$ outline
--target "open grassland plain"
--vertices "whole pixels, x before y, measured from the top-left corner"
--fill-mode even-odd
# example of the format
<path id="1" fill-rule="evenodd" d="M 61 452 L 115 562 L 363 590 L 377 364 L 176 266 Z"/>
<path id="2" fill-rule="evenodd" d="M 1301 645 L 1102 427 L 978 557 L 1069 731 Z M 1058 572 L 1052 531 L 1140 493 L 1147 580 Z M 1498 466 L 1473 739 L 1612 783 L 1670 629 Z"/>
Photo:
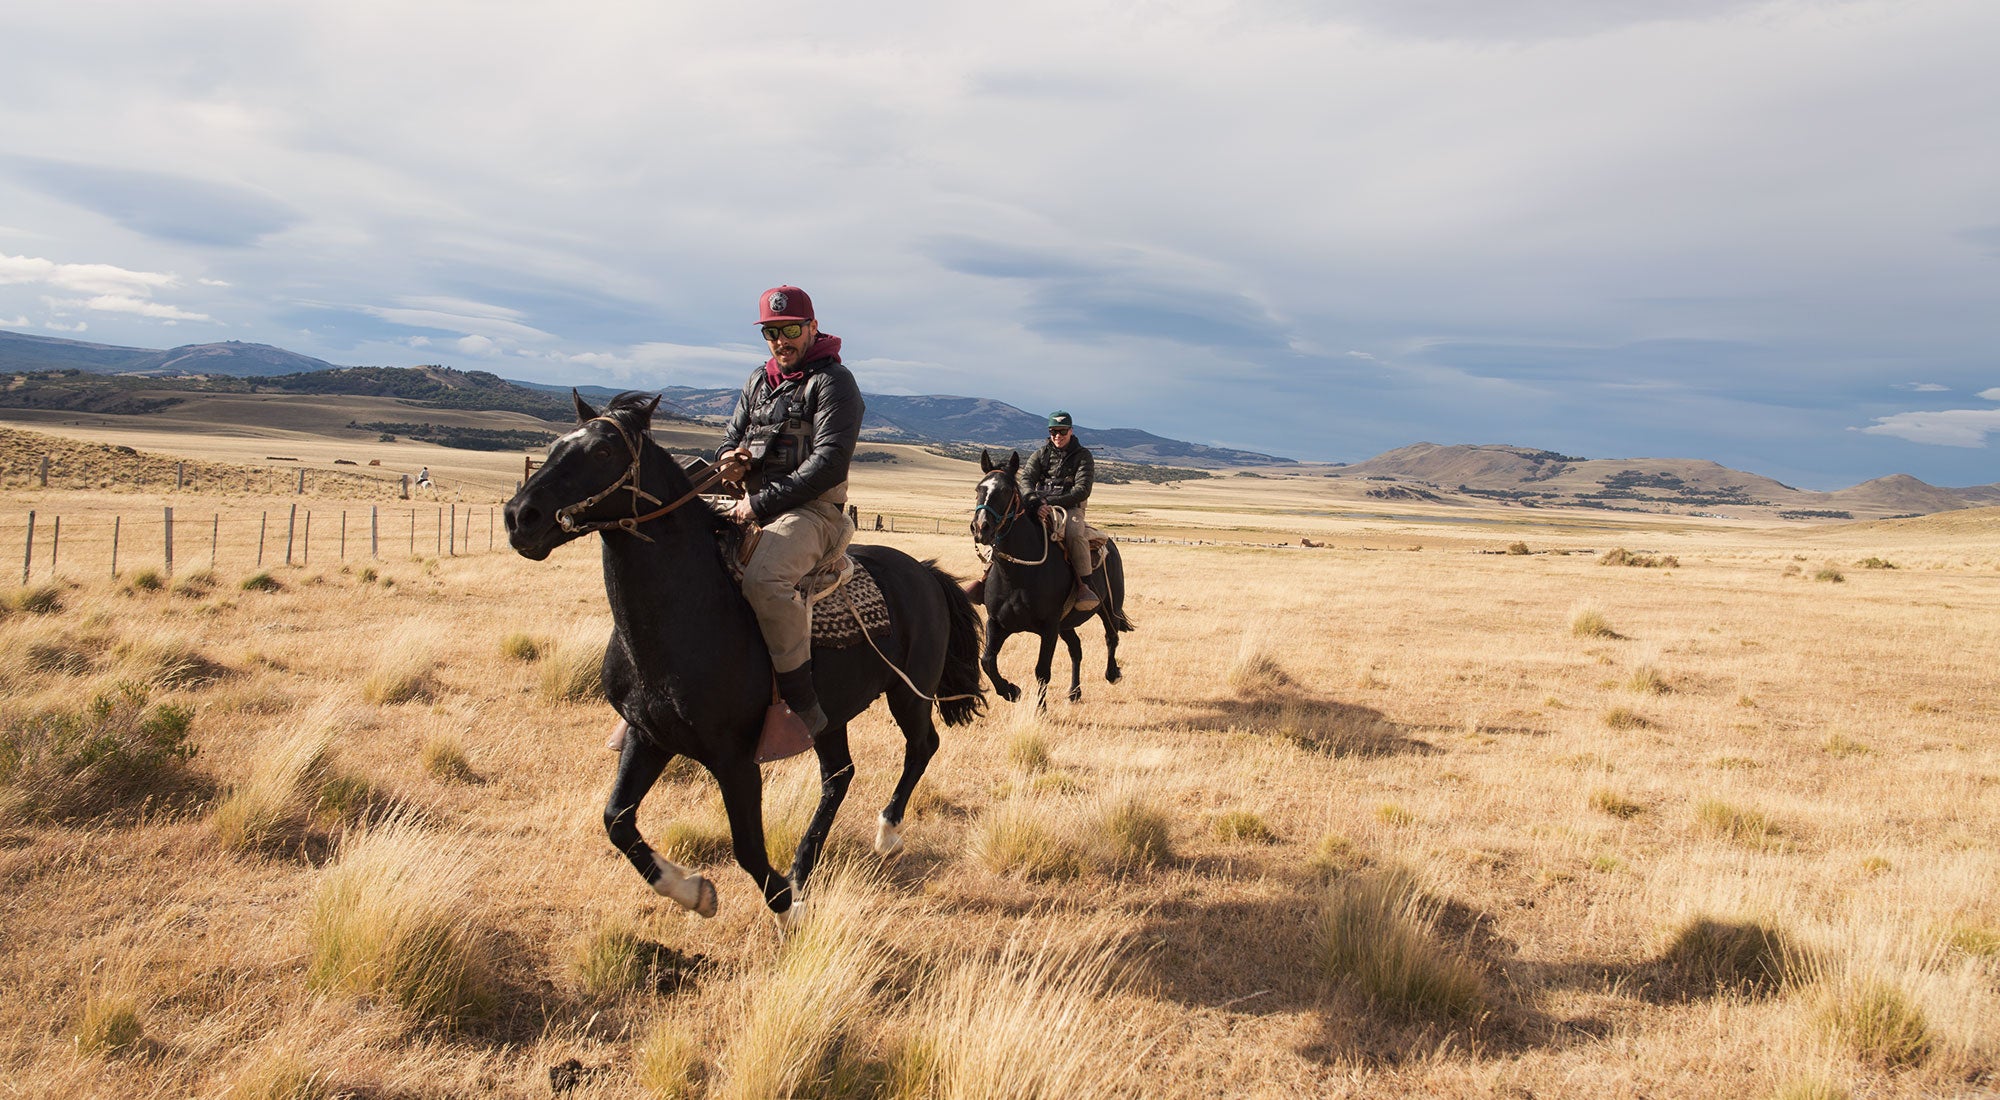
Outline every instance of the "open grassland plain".
<path id="1" fill-rule="evenodd" d="M 0 1095 L 102 1097 L 792 1096 L 1923 1097 L 1991 1095 L 2000 1081 L 2000 512 L 1821 527 L 1600 514 L 1370 508 L 1317 481 L 1222 478 L 1100 489 L 1091 517 L 1125 536 L 1131 612 L 1120 685 L 1102 682 L 1102 637 L 1086 630 L 1084 701 L 1001 705 L 945 740 L 912 804 L 903 856 L 882 863 L 869 844 L 901 759 L 902 738 L 879 705 L 852 728 L 859 773 L 813 886 L 807 927 L 783 940 L 727 851 L 715 784 L 695 769 L 671 768 L 641 812 L 653 842 L 715 878 L 722 910 L 706 922 L 653 895 L 602 837 L 610 718 L 588 675 L 609 626 L 593 539 L 531 564 L 500 549 L 456 557 L 398 547 L 257 569 L 235 558 L 155 577 L 62 567 L 0 597 Z M 969 578 L 980 567 L 964 528 L 977 467 L 901 447 L 856 467 L 856 503 L 897 528 L 864 532 Z M 0 550 L 19 556 L 26 511 L 93 517 L 172 504 L 173 496 L 15 486 L 0 494 Z M 794 842 L 819 792 L 808 758 L 766 768 L 772 846 Z M 459 458 L 499 501 L 520 456 Z M 1011 680 L 1031 677 L 1033 643 L 1016 638 L 1001 661 Z"/>

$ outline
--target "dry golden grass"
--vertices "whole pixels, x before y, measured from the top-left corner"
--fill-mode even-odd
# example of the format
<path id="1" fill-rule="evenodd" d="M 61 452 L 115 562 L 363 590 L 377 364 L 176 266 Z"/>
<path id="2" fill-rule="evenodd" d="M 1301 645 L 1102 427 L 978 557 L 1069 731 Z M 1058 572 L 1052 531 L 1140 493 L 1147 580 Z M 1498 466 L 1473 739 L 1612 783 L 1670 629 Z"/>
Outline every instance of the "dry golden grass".
<path id="1" fill-rule="evenodd" d="M 64 514 L 63 571 L 0 600 L 0 727 L 84 709 L 125 682 L 189 716 L 183 780 L 101 790 L 81 812 L 16 814 L 0 825 L 0 1066 L 22 1096 L 548 1095 L 552 1070 L 575 1063 L 572 1098 L 810 1092 L 833 1095 L 1932 1097 L 1995 1089 L 2000 1007 L 2000 743 L 1991 669 L 2000 665 L 2000 521 L 1991 513 L 1830 527 L 1499 508 L 1390 516 L 1335 478 L 1276 477 L 1101 488 L 1092 518 L 1124 536 L 1136 632 L 1124 636 L 1125 683 L 1103 684 L 1101 638 L 1085 633 L 1085 702 L 1000 706 L 968 728 L 947 730 L 908 819 L 904 857 L 861 875 L 904 745 L 881 706 L 851 724 L 857 776 L 807 905 L 832 953 L 782 941 L 729 852 L 712 779 L 679 767 L 656 785 L 639 818 L 653 844 L 707 868 L 723 898 L 714 921 L 683 916 L 652 894 L 603 838 L 599 816 L 614 758 L 599 747 L 612 718 L 588 690 L 543 693 L 542 671 L 567 649 L 594 671 L 608 629 L 593 541 L 532 564 L 503 553 L 438 554 L 428 512 L 389 530 L 381 559 L 312 547 L 311 566 L 253 559 L 256 518 L 302 498 L 208 498 L 240 518 L 209 570 L 206 539 L 183 540 L 173 582 L 153 591 L 129 583 L 159 549 L 132 517 L 159 507 L 135 493 L 6 490 L 0 539 L 19 558 L 20 513 Z M 321 900 L 359 896 L 408 889 L 473 937 L 458 1006 L 428 1017 L 357 961 L 316 965 Z M 898 460 L 856 471 L 864 529 L 880 511 L 898 531 L 867 534 L 969 577 L 978 563 L 961 532 L 972 466 L 890 447 Z M 768 850 L 783 864 L 819 790 L 810 758 L 767 769 Z M 86 1005 L 118 995 L 139 1025 L 136 1041 L 79 1053 Z M 361 874 L 369 821 L 397 801 L 410 841 Z M 424 666 L 427 692 L 404 703 L 359 701 L 371 675 Z M 519 474 L 519 456 L 453 457 L 466 478 L 501 494 Z M 260 784 L 273 792 L 242 831 L 277 843 L 226 842 L 223 808 Z M 1343 899 L 1349 924 L 1375 922 L 1339 957 L 1313 925 Z M 1597 556 L 1622 543 L 1676 568 L 1601 568 Z M 1397 984 L 1423 958 L 1477 981 Z M 129 510 L 119 578 L 108 571 L 109 515 Z M 1836 583 L 1808 583 L 1815 563 L 1870 559 Z M 1024 682 L 1034 646 L 1016 638 L 1000 662 Z M 477 777 L 430 771 L 449 740 Z M 322 783 L 306 736 L 332 725 Z M 121 986 L 94 977 L 120 958 L 143 959 Z M 403 631 L 421 636 L 411 659 L 386 655 Z M 533 658 L 508 647 L 514 635 L 548 641 Z M 1269 839 L 1215 826 L 1240 813 Z M 1307 533 L 1327 549 L 1275 547 Z M 1401 867 L 1421 889 L 1388 889 Z"/>

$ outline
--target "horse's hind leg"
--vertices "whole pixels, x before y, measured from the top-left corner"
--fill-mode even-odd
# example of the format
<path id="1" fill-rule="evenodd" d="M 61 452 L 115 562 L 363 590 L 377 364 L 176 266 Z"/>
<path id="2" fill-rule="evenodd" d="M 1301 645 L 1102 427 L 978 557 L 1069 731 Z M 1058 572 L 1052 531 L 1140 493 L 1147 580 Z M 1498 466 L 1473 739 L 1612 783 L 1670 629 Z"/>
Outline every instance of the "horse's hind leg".
<path id="1" fill-rule="evenodd" d="M 646 843 L 635 824 L 639 806 L 673 755 L 633 735 L 624 740 L 617 776 L 604 812 L 605 829 L 614 847 L 621 851 L 655 891 L 707 919 L 715 915 L 718 904 L 714 886 L 704 877 L 663 858 Z"/>
<path id="2" fill-rule="evenodd" d="M 1011 632 L 993 623 L 990 618 L 981 660 L 981 667 L 994 687 L 995 692 L 1003 701 L 1014 702 L 1020 698 L 1020 688 L 1005 679 L 999 672 L 997 658 L 1002 646 Z"/>
<path id="3" fill-rule="evenodd" d="M 795 852 L 790 879 L 802 895 L 808 879 L 816 864 L 835 817 L 846 795 L 854 774 L 853 764 L 848 745 L 846 722 L 830 725 L 814 738 L 814 745 L 822 781 L 821 800 Z"/>
<path id="4" fill-rule="evenodd" d="M 757 883 L 767 906 L 779 919 L 781 926 L 789 927 L 799 915 L 792 884 L 770 864 L 766 851 L 761 809 L 762 777 L 754 760 L 747 754 L 712 771 L 720 786 L 731 831 L 732 846 L 737 862 Z"/>
<path id="5" fill-rule="evenodd" d="M 890 800 L 879 816 L 875 847 L 877 854 L 887 857 L 899 853 L 903 846 L 901 832 L 908 801 L 939 745 L 939 738 L 934 725 L 932 703 L 899 686 L 889 696 L 890 711 L 906 737 L 904 768 Z"/>
<path id="6" fill-rule="evenodd" d="M 1083 696 L 1080 685 L 1082 650 L 1080 638 L 1076 630 L 1064 625 L 1059 631 L 1059 636 L 1066 645 L 1072 665 L 1072 680 L 1068 695 L 1069 702 L 1079 702 Z"/>

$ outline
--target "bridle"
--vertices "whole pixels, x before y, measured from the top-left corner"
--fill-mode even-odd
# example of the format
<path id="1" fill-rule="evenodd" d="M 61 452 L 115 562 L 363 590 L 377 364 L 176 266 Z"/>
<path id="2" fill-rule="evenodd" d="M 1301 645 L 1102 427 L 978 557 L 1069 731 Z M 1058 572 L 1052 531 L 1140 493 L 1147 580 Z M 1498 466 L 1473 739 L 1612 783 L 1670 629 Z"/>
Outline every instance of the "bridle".
<path id="1" fill-rule="evenodd" d="M 577 533 L 599 532 L 615 528 L 650 542 L 655 540 L 638 530 L 639 525 L 669 514 L 691 500 L 720 479 L 722 467 L 716 465 L 686 493 L 677 499 L 644 514 L 640 513 L 641 500 L 660 506 L 661 500 L 643 489 L 639 482 L 643 453 L 641 442 L 635 439 L 622 422 L 610 416 L 599 416 L 585 423 L 605 422 L 613 426 L 627 447 L 632 459 L 624 474 L 603 490 L 585 500 L 562 507 L 555 512 L 558 525 L 566 532 Z M 577 516 L 621 489 L 628 489 L 632 494 L 632 516 L 608 520 L 580 520 Z"/>
<path id="2" fill-rule="evenodd" d="M 1010 563 L 1030 566 L 1042 564 L 1048 560 L 1050 538 L 1045 529 L 1042 547 L 1042 557 L 1032 561 L 1017 558 L 999 549 L 999 545 L 1014 521 L 1028 514 L 1023 496 L 1015 486 L 1011 500 L 1005 511 L 997 510 L 984 502 L 974 505 L 970 525 L 975 538 L 975 552 L 989 564 L 994 559 L 1004 560 Z M 998 517 L 992 545 L 984 544 L 977 541 L 977 526 L 978 516 L 982 511 Z"/>

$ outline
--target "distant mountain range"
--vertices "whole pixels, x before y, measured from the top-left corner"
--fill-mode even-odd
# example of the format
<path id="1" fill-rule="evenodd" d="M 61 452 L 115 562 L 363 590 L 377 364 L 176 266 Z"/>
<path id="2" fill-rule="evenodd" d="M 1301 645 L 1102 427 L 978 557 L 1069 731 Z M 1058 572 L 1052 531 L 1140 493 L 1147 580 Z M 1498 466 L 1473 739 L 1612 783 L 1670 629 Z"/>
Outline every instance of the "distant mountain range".
<path id="1" fill-rule="evenodd" d="M 1745 514 L 1745 510 L 1804 518 L 1880 518 L 2000 504 L 2000 484 L 1942 489 L 1901 473 L 1830 493 L 1803 490 L 1701 459 L 1591 459 L 1521 446 L 1412 444 L 1352 465 L 1306 465 L 1270 455 L 1173 440 L 1137 429 L 1079 426 L 1079 433 L 1101 458 L 1114 462 L 1329 478 L 1360 484 L 1364 495 L 1380 499 L 1711 514 Z M 0 371 L 15 376 L 0 383 L 0 407 L 72 410 L 111 415 L 142 415 L 178 404 L 184 392 L 285 392 L 392 397 L 418 407 L 524 413 L 560 427 L 574 422 L 568 387 L 511 381 L 486 372 L 441 367 L 343 367 L 267 345 L 227 342 L 151 351 L 0 331 Z M 1044 418 L 996 400 L 972 397 L 868 395 L 863 437 L 873 441 L 1030 449 L 1044 439 Z M 663 411 L 697 420 L 724 417 L 733 412 L 739 390 L 665 387 Z M 578 387 L 586 399 L 600 403 L 617 392 L 603 387 Z"/>
<path id="2" fill-rule="evenodd" d="M 196 379 L 238 379 L 286 391 L 392 396 L 455 408 L 472 408 L 479 399 L 497 402 L 480 407 L 521 411 L 560 422 L 569 419 L 568 387 L 510 381 L 483 371 L 462 371 L 433 366 L 411 368 L 343 367 L 267 345 L 230 342 L 185 346 L 164 351 L 119 347 L 0 331 L 0 371 L 25 372 L 71 370 L 184 383 Z M 1045 418 L 997 401 L 979 398 L 866 394 L 864 437 L 882 442 L 961 443 L 1023 449 L 1039 446 L 1045 434 Z M 1114 461 L 1208 469 L 1288 463 L 1285 458 L 1170 439 L 1132 428 L 1077 426 L 1099 457 Z M 733 409 L 740 390 L 667 387 L 660 391 L 671 405 L 689 417 L 727 416 Z M 116 407 L 88 406 L 91 412 L 146 412 L 126 397 Z M 583 386 L 580 391 L 599 400 L 617 391 Z"/>

